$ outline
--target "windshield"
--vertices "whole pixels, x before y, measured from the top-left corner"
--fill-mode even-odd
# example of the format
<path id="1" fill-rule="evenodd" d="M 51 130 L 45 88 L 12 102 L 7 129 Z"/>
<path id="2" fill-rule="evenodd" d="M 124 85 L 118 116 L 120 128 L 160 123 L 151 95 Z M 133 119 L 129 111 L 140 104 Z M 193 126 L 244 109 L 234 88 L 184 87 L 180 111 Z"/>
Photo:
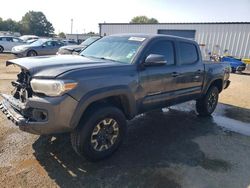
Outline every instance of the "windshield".
<path id="1" fill-rule="evenodd" d="M 47 41 L 49 40 L 47 39 L 39 39 L 34 42 L 29 45 L 31 46 L 40 46 L 46 42 Z"/>
<path id="2" fill-rule="evenodd" d="M 105 37 L 97 41 L 81 52 L 80 55 L 88 57 L 92 57 L 96 58 L 105 59 L 116 61 L 129 64 L 132 60 L 141 45 L 145 39 L 146 38 L 138 37 L 126 37 L 112 36 L 110 37 Z"/>
<path id="3" fill-rule="evenodd" d="M 87 46 L 91 44 L 100 38 L 101 37 L 91 37 L 87 39 L 80 44 L 80 45 L 85 46 Z"/>

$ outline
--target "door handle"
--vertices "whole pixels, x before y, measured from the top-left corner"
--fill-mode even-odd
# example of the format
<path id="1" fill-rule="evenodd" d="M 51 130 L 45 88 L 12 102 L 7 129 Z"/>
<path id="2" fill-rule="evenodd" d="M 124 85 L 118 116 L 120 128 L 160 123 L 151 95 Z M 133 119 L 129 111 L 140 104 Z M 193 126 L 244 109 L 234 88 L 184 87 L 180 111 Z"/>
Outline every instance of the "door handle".
<path id="1" fill-rule="evenodd" d="M 172 73 L 172 77 L 176 77 L 180 75 L 180 73 L 174 72 Z"/>
<path id="2" fill-rule="evenodd" d="M 196 74 L 201 74 L 202 72 L 200 69 L 196 71 L 198 73 Z"/>

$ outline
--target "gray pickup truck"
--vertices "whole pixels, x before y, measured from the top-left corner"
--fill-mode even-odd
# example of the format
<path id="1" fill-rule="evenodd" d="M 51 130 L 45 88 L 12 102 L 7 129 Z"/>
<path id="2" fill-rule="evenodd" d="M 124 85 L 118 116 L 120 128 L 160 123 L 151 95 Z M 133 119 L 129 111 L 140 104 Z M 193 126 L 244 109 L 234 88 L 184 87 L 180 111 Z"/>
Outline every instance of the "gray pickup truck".
<path id="1" fill-rule="evenodd" d="M 17 81 L 11 82 L 15 89 L 12 95 L 1 94 L 3 99 L 1 103 L 0 108 L 6 116 L 24 131 L 36 134 L 50 134 L 66 132 L 70 132 L 72 145 L 76 152 L 90 160 L 99 160 L 112 154 L 119 146 L 126 133 L 126 121 L 132 119 L 138 114 L 191 100 L 196 100 L 196 111 L 201 116 L 208 116 L 215 110 L 220 92 L 229 86 L 229 80 L 230 68 L 227 64 L 221 63 L 203 62 L 199 47 L 195 41 L 171 36 L 161 35 L 131 34 L 123 34 L 104 37 L 88 47 L 78 55 L 53 56 L 24 58 L 6 61 L 6 66 L 13 64 L 19 66 L 21 70 L 17 77 Z"/>

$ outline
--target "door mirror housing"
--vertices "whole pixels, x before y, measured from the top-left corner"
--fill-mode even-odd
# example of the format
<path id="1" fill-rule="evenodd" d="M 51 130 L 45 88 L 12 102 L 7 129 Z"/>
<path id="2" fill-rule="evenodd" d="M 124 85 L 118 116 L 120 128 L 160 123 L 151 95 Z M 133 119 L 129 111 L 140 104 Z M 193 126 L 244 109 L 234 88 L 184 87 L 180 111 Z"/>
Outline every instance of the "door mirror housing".
<path id="1" fill-rule="evenodd" d="M 45 48 L 47 46 L 44 44 L 42 44 L 42 48 Z"/>
<path id="2" fill-rule="evenodd" d="M 163 55 L 155 54 L 150 54 L 150 56 L 149 54 L 145 60 L 144 65 L 145 66 L 157 66 L 166 65 L 167 61 Z"/>

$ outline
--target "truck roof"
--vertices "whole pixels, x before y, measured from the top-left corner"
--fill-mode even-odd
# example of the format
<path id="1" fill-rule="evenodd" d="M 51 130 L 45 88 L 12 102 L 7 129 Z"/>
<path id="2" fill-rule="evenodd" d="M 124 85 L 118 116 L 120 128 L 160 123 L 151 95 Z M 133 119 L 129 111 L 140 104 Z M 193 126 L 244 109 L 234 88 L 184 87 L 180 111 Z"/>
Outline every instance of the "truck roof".
<path id="1" fill-rule="evenodd" d="M 156 38 L 160 38 L 164 37 L 165 38 L 169 38 L 176 39 L 185 40 L 189 42 L 195 42 L 195 41 L 190 39 L 176 36 L 172 35 L 158 34 L 154 34 L 138 33 L 121 33 L 123 34 L 118 34 L 108 35 L 111 36 L 119 36 L 123 37 L 121 36 L 128 37 L 140 37 L 148 39 Z"/>

